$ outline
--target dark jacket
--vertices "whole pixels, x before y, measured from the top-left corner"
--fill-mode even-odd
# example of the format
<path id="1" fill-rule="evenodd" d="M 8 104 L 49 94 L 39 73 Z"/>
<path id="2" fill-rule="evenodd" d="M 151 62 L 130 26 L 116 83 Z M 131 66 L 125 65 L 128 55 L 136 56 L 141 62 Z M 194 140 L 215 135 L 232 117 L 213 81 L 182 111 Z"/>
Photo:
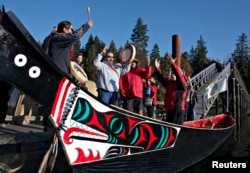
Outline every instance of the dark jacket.
<path id="1" fill-rule="evenodd" d="M 61 33 L 55 32 L 57 33 L 52 34 L 52 37 L 50 41 L 49 48 L 49 55 L 53 60 L 62 70 L 68 74 L 70 74 L 70 50 L 73 44 L 74 43 L 78 40 L 86 33 L 89 28 L 90 27 L 86 24 L 85 24 L 75 31 L 71 33 Z"/>

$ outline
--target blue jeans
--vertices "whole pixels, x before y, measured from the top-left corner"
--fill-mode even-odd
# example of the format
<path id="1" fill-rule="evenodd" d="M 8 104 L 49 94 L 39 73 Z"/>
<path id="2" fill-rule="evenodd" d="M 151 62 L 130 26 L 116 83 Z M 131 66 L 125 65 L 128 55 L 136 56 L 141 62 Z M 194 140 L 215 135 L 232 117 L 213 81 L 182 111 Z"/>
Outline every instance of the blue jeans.
<path id="1" fill-rule="evenodd" d="M 117 92 L 111 92 L 101 89 L 99 89 L 99 96 L 100 100 L 104 102 L 104 103 L 111 104 L 115 105 L 117 101 Z"/>

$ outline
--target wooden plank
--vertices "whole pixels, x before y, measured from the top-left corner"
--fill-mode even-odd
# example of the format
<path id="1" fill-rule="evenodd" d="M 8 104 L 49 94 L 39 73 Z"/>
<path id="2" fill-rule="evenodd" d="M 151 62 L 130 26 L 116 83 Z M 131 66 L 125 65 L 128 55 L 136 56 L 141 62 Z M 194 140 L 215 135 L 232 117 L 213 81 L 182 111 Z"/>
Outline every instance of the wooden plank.
<path id="1" fill-rule="evenodd" d="M 52 131 L 44 132 L 43 130 L 43 126 L 33 125 L 27 125 L 23 126 L 7 124 L 6 125 L 5 127 L 0 127 L 0 134 L 1 136 L 0 141 L 0 145 L 10 144 L 14 144 L 23 143 L 44 141 L 51 140 L 52 136 Z"/>

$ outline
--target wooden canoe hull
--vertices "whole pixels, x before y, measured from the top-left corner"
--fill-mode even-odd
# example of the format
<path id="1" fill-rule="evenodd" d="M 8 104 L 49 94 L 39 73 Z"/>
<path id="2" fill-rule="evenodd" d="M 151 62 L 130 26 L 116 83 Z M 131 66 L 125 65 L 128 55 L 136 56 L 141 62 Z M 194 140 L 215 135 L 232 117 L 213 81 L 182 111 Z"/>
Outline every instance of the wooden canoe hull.
<path id="1" fill-rule="evenodd" d="M 63 120 L 64 127 L 57 132 L 63 145 L 66 157 L 75 172 L 110 172 L 114 171 L 125 172 L 140 172 L 144 171 L 151 172 L 161 171 L 172 172 L 179 172 L 195 164 L 210 155 L 220 146 L 225 142 L 232 133 L 235 123 L 233 118 L 227 114 L 223 114 L 204 119 L 191 122 L 187 122 L 183 125 L 177 125 L 152 119 L 126 111 L 114 106 L 110 106 L 93 99 L 87 94 L 80 90 L 76 93 L 74 85 L 69 86 L 67 80 L 64 80 L 59 88 L 58 93 L 65 93 L 64 99 L 57 98 L 52 109 L 51 119 L 58 128 Z M 69 113 L 63 115 L 60 111 Z M 72 106 L 67 106 L 70 102 Z M 63 106 L 64 110 L 59 109 Z"/>

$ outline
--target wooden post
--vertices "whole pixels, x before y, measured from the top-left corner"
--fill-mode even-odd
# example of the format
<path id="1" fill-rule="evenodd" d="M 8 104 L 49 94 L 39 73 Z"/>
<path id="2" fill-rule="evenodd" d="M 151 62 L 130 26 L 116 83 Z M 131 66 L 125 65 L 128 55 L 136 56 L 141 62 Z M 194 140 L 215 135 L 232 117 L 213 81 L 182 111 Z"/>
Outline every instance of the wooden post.
<path id="1" fill-rule="evenodd" d="M 172 57 L 174 58 L 178 58 L 176 59 L 176 63 L 180 68 L 181 66 L 181 52 L 180 39 L 180 35 L 173 35 L 172 38 Z"/>
<path id="2" fill-rule="evenodd" d="M 240 86 L 237 82 L 236 86 L 237 92 L 236 91 L 237 95 L 236 98 L 237 106 L 236 104 L 237 111 L 237 115 L 240 116 Z"/>
<path id="3" fill-rule="evenodd" d="M 235 78 L 233 78 L 233 115 L 236 116 L 236 91 L 235 87 L 236 85 Z"/>

